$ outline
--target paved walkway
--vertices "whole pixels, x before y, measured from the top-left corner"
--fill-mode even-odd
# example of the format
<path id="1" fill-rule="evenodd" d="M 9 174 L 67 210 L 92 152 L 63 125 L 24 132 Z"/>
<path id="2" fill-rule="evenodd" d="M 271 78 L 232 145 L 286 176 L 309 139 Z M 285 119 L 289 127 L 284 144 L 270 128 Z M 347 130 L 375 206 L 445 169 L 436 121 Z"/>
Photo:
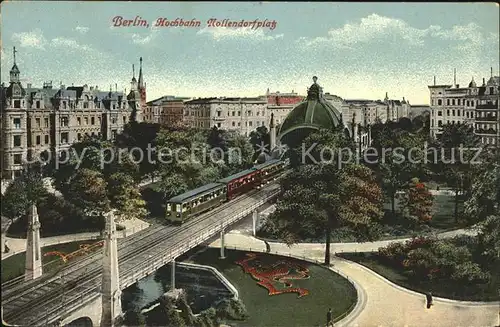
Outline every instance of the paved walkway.
<path id="1" fill-rule="evenodd" d="M 91 240 L 100 238 L 100 232 L 91 232 L 87 233 L 81 233 L 41 238 L 41 245 L 43 247 L 58 244 L 62 244 L 76 241 Z M 124 226 L 126 230 L 118 231 L 117 232 L 118 237 L 121 238 L 129 236 L 145 228 L 149 227 L 149 223 L 146 222 L 139 219 L 133 219 L 120 222 L 118 223 Z M 27 251 L 26 250 L 26 239 L 6 237 L 6 245 L 9 249 L 9 253 L 2 253 L 1 259 L 3 260 L 13 255 Z"/>
<path id="2" fill-rule="evenodd" d="M 435 305 L 430 309 L 425 309 L 425 296 L 396 285 L 370 270 L 356 263 L 336 257 L 332 258 L 333 269 L 352 280 L 357 288 L 359 300 L 357 306 L 352 313 L 335 326 L 354 327 L 456 327 L 475 327 L 484 326 L 492 327 L 500 324 L 500 303 L 465 302 L 434 298 Z M 311 260 L 323 262 L 324 258 L 324 244 L 299 244 L 289 247 L 284 243 L 269 242 L 272 253 L 302 257 Z M 225 237 L 225 243 L 228 248 L 234 248 L 266 252 L 266 247 L 264 242 L 251 236 L 229 232 Z M 375 250 L 391 241 L 379 241 L 381 242 L 332 244 L 332 251 L 338 252 L 339 248 L 345 251 L 366 251 Z M 449 237 L 460 233 L 460 231 L 454 231 L 440 236 Z M 212 243 L 209 247 L 220 247 L 220 239 Z"/>

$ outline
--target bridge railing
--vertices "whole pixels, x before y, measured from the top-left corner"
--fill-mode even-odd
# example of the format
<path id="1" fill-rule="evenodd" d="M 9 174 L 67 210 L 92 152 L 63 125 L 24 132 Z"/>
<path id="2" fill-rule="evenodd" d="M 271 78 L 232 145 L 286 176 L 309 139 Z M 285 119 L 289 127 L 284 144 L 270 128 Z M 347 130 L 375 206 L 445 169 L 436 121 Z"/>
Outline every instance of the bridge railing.
<path id="1" fill-rule="evenodd" d="M 126 288 L 161 267 L 193 248 L 199 245 L 209 239 L 222 230 L 231 225 L 235 222 L 243 218 L 261 206 L 269 200 L 279 194 L 280 188 L 278 187 L 277 189 L 271 190 L 261 195 L 257 201 L 250 206 L 239 211 L 235 214 L 231 214 L 213 222 L 199 234 L 194 238 L 191 234 L 178 242 L 179 246 L 175 250 L 161 256 L 152 262 L 147 262 L 147 258 L 143 265 L 134 268 L 132 274 L 129 276 L 122 275 L 123 277 L 120 284 L 122 289 Z"/>

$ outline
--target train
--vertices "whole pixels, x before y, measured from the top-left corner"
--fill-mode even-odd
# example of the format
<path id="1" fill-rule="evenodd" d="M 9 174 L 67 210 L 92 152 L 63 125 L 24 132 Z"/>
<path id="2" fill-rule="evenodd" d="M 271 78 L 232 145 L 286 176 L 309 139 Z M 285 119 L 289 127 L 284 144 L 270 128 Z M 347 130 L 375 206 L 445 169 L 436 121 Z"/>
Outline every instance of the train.
<path id="1" fill-rule="evenodd" d="M 280 159 L 272 159 L 263 163 L 255 165 L 251 168 L 221 179 L 216 182 L 202 186 L 171 198 L 166 203 L 166 219 L 173 223 L 181 224 L 190 218 L 210 210 L 221 205 L 223 203 L 231 200 L 254 189 L 258 189 L 279 177 L 284 172 L 287 162 Z"/>

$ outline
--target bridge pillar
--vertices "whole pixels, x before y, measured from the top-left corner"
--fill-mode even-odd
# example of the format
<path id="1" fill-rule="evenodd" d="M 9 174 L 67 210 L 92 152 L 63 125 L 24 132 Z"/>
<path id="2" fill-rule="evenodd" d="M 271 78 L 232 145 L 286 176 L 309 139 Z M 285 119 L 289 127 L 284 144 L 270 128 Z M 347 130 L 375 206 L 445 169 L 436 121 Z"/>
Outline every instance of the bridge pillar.
<path id="1" fill-rule="evenodd" d="M 27 239 L 26 252 L 25 275 L 25 280 L 30 280 L 38 278 L 42 275 L 42 261 L 41 254 L 40 231 L 40 224 L 37 212 L 36 204 L 32 204 L 29 210 L 28 217 L 28 228 Z"/>
<path id="2" fill-rule="evenodd" d="M 106 225 L 104 233 L 103 262 L 102 285 L 101 289 L 102 307 L 101 327 L 113 327 L 115 320 L 121 313 L 121 291 L 119 285 L 118 257 L 117 250 L 117 245 L 115 219 L 114 211 L 112 211 L 106 215 Z"/>
<path id="3" fill-rule="evenodd" d="M 224 229 L 222 229 L 220 234 L 221 242 L 220 255 L 220 259 L 225 259 L 225 251 L 224 238 L 225 234 Z"/>
<path id="4" fill-rule="evenodd" d="M 252 221 L 253 225 L 252 223 L 253 229 L 253 236 L 256 236 L 256 227 L 258 218 L 258 214 L 257 210 L 254 210 L 252 213 Z"/>
<path id="5" fill-rule="evenodd" d="M 175 282 L 175 264 L 175 258 L 174 258 L 171 263 L 172 264 L 171 271 L 171 288 L 172 292 L 175 291 L 176 287 Z"/>

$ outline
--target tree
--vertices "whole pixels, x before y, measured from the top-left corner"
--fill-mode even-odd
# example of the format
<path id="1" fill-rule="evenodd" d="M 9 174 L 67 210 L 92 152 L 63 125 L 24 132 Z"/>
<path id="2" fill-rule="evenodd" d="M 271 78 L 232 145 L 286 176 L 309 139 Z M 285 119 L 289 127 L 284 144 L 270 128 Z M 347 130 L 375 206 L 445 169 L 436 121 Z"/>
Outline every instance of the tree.
<path id="1" fill-rule="evenodd" d="M 489 152 L 484 158 L 483 163 L 474 167 L 475 169 L 471 189 L 471 196 L 466 201 L 464 207 L 467 220 L 472 223 L 483 221 L 490 215 L 500 214 L 500 152 Z"/>
<path id="2" fill-rule="evenodd" d="M 425 184 L 420 182 L 417 178 L 413 178 L 411 181 L 409 186 L 402 197 L 401 206 L 404 208 L 405 214 L 408 217 L 413 221 L 421 223 L 426 223 L 430 221 L 432 217 L 433 195 L 429 191 Z"/>
<path id="3" fill-rule="evenodd" d="M 96 210 L 104 212 L 108 212 L 110 209 L 110 204 L 107 195 L 107 184 L 101 173 L 90 169 L 79 169 L 73 179 L 67 190 L 67 194 L 64 194 L 68 200 L 83 211 Z"/>
<path id="4" fill-rule="evenodd" d="M 339 131 L 333 132 L 324 130 L 311 134 L 304 142 L 310 145 L 319 144 L 311 153 L 311 160 L 317 163 L 307 163 L 297 166 L 281 180 L 281 195 L 276 204 L 276 210 L 269 218 L 280 238 L 290 245 L 296 243 L 305 236 L 319 236 L 324 235 L 326 240 L 325 253 L 325 264 L 330 265 L 330 250 L 331 234 L 333 229 L 348 225 L 357 228 L 364 227 L 371 223 L 373 219 L 380 218 L 382 214 L 381 191 L 369 169 L 359 165 L 349 164 L 345 167 L 339 168 L 340 159 L 339 152 L 334 152 L 347 142 Z M 330 147 L 330 157 L 322 156 Z M 296 156 L 295 151 L 291 156 Z"/>
<path id="5" fill-rule="evenodd" d="M 250 142 L 254 150 L 253 161 L 255 161 L 263 149 L 265 149 L 272 150 L 268 148 L 270 147 L 270 135 L 268 130 L 267 127 L 263 126 L 258 126 L 254 131 L 250 132 L 249 136 L 250 138 Z"/>
<path id="6" fill-rule="evenodd" d="M 42 177 L 37 171 L 27 171 L 29 170 L 23 172 L 21 176 L 17 177 L 7 188 L 2 198 L 2 215 L 11 219 L 15 219 L 21 216 L 25 215 L 31 204 L 38 204 L 39 202 L 47 193 L 43 183 Z"/>
<path id="7" fill-rule="evenodd" d="M 118 215 L 122 218 L 132 219 L 136 218 L 141 219 L 145 217 L 148 213 L 146 209 L 146 203 L 143 199 L 139 190 L 136 186 L 134 180 L 128 175 L 120 172 L 110 175 L 107 185 L 107 192 L 109 195 L 110 203 L 112 207 L 118 210 Z"/>
<path id="8" fill-rule="evenodd" d="M 448 185 L 453 188 L 455 193 L 454 206 L 454 217 L 457 222 L 459 218 L 459 204 L 465 199 L 470 197 L 472 189 L 472 177 L 474 169 L 472 160 L 477 152 L 473 149 L 479 148 L 481 141 L 479 137 L 475 134 L 472 127 L 462 124 L 443 125 L 443 132 L 439 139 L 437 144 L 443 153 L 440 161 L 435 166 L 437 173 L 442 175 L 445 179 Z"/>

